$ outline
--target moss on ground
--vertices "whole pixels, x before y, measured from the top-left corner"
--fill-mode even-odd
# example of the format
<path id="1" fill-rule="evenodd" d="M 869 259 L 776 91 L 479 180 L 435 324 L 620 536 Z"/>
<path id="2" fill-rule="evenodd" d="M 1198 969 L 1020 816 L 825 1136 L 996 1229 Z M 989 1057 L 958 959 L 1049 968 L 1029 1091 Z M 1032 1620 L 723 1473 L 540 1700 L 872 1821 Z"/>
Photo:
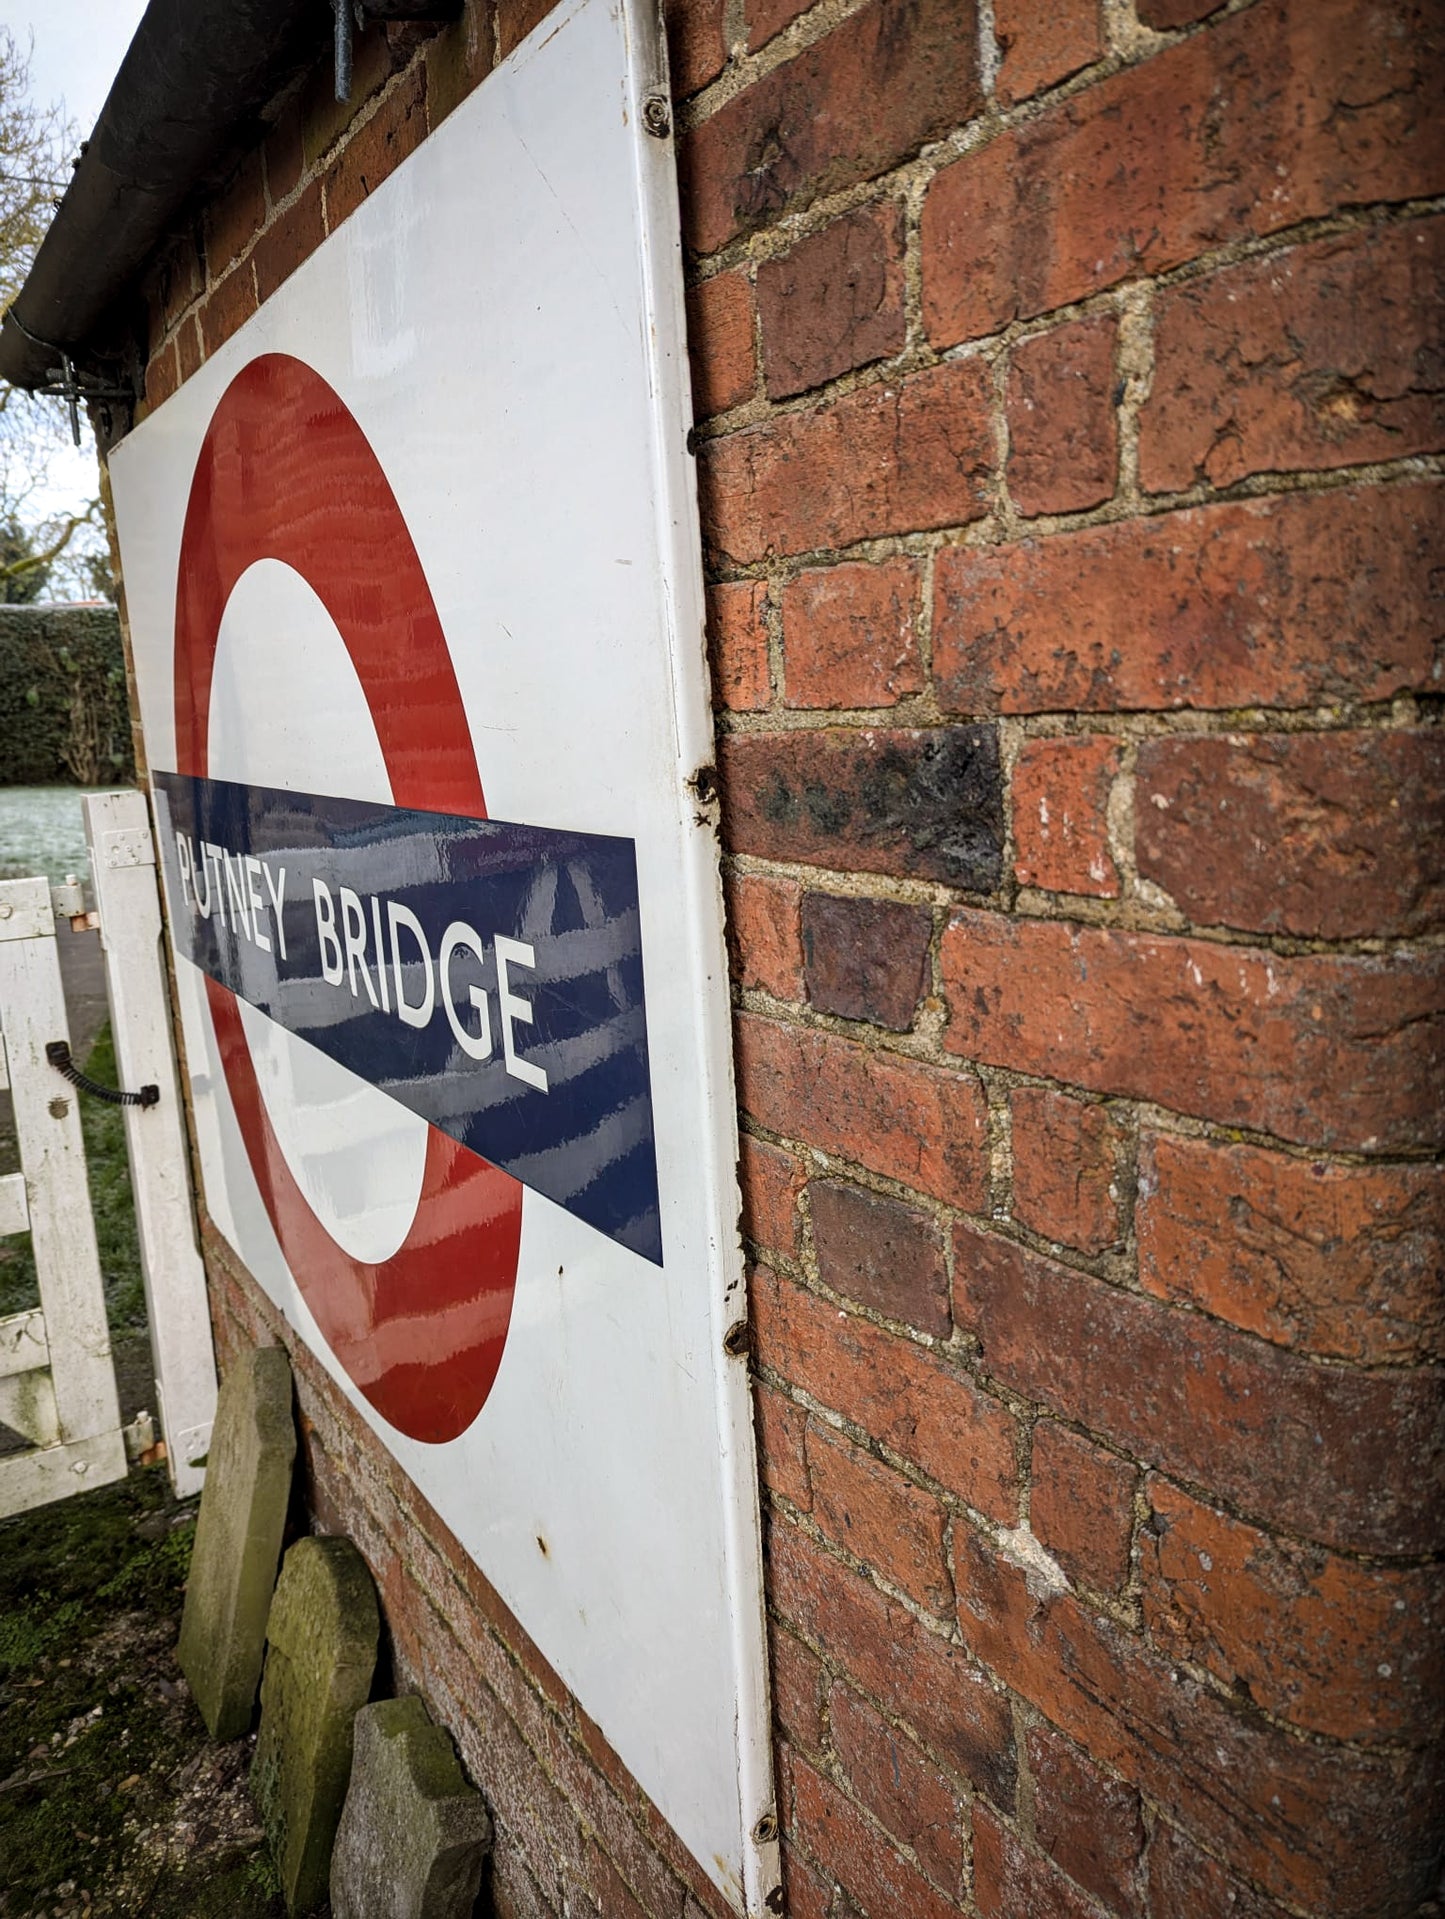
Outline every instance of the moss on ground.
<path id="1" fill-rule="evenodd" d="M 251 1740 L 211 1745 L 173 1657 L 193 1532 L 195 1502 L 175 1503 L 162 1467 L 0 1524 L 0 1914 L 5 1919 L 54 1919 L 86 1913 L 104 1919 L 277 1919 L 284 1912 L 245 1786 Z"/>

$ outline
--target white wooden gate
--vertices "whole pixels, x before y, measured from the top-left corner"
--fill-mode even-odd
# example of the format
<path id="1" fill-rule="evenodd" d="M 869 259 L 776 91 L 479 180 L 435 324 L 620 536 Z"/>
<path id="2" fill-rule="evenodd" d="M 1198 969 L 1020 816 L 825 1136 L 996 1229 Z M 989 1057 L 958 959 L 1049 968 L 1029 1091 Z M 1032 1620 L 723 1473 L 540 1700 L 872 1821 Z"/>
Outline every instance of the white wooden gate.
<path id="1" fill-rule="evenodd" d="M 0 1235 L 30 1230 L 40 1293 L 40 1307 L 0 1320 L 0 1420 L 30 1442 L 27 1449 L 0 1457 L 0 1517 L 124 1476 L 128 1434 L 122 1429 L 87 1180 L 77 1092 L 47 1054 L 68 1037 L 51 888 L 44 878 L 0 882 L 0 1084 L 10 1086 L 22 1171 L 0 1179 Z M 155 1102 L 125 1110 L 158 1404 L 172 1481 L 180 1495 L 200 1489 L 214 1412 L 216 1381 L 202 1267 L 196 1245 L 160 941 L 161 922 L 154 856 L 145 799 L 133 791 L 89 797 L 83 801 L 117 1059 L 123 1087 L 157 1086 Z"/>

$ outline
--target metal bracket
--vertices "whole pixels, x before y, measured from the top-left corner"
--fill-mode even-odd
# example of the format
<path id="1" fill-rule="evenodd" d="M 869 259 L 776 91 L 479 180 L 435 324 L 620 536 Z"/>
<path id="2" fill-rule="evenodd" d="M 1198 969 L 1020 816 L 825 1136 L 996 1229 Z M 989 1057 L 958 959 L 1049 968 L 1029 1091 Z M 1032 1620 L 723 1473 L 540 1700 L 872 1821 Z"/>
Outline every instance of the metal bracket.
<path id="1" fill-rule="evenodd" d="M 77 448 L 81 445 L 79 402 L 109 405 L 121 403 L 131 407 L 135 401 L 135 394 L 130 388 L 109 385 L 97 380 L 88 380 L 79 375 L 69 354 L 61 350 L 59 365 L 49 370 L 50 384 L 36 390 L 63 398 L 67 402 L 73 442 Z"/>
<path id="2" fill-rule="evenodd" d="M 106 1103 L 115 1105 L 147 1107 L 159 1104 L 160 1090 L 157 1084 L 147 1084 L 135 1092 L 107 1086 L 90 1078 L 74 1063 L 68 1042 L 63 1039 L 46 1043 L 46 1060 L 71 1084 Z"/>

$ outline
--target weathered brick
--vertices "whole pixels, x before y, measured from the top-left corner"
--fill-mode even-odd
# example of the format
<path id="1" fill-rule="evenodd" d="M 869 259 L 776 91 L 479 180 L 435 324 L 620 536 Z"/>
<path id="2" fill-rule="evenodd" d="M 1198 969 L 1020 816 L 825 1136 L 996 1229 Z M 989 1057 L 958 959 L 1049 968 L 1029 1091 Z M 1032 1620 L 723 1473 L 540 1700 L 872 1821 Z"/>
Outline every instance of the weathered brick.
<path id="1" fill-rule="evenodd" d="M 774 1720 L 784 1738 L 807 1753 L 817 1754 L 823 1746 L 823 1693 L 825 1678 L 822 1666 L 813 1653 L 793 1634 L 771 1620 L 770 1625 L 772 1703 Z"/>
<path id="2" fill-rule="evenodd" d="M 1206 1485 L 1265 1520 L 1349 1551 L 1385 1554 L 1435 1551 L 1445 1537 L 1445 1406 L 1432 1370 L 1393 1368 L 1373 1373 L 1318 1365 L 1207 1319 L 1099 1280 L 962 1225 L 955 1239 L 955 1320 L 981 1340 L 983 1368 L 999 1382 L 1109 1437 L 1147 1464 Z"/>
<path id="3" fill-rule="evenodd" d="M 776 1609 L 890 1715 L 904 1720 L 948 1770 L 973 1783 L 1005 1811 L 1013 1811 L 1017 1771 L 1012 1717 L 1007 1698 L 993 1687 L 960 1645 L 928 1630 L 911 1614 L 790 1527 L 775 1525 L 769 1539 L 770 1590 Z"/>
<path id="4" fill-rule="evenodd" d="M 325 233 L 320 184 L 314 181 L 285 211 L 274 217 L 256 242 L 252 258 L 259 301 L 265 302 L 280 286 L 320 245 Z"/>
<path id="5" fill-rule="evenodd" d="M 948 1278 L 937 1226 L 931 1215 L 886 1196 L 834 1181 L 813 1181 L 808 1190 L 820 1278 L 832 1290 L 944 1340 L 951 1331 Z"/>
<path id="6" fill-rule="evenodd" d="M 767 708 L 772 697 L 766 622 L 767 587 L 761 582 L 745 581 L 711 586 L 707 590 L 707 626 L 714 695 L 717 704 L 733 711 L 758 711 Z"/>
<path id="7" fill-rule="evenodd" d="M 1012 785 L 1015 852 L 1014 873 L 1021 884 L 1059 892 L 1106 898 L 1118 897 L 1121 879 L 1109 844 L 1108 809 L 1110 794 L 1122 760 L 1121 742 L 1103 735 L 1026 740 L 1015 764 Z"/>
<path id="8" fill-rule="evenodd" d="M 1067 324 L 1020 343 L 1013 353 L 1008 375 L 1007 408 L 1010 448 L 1006 471 L 1010 492 L 1023 516 L 1067 512 L 1095 506 L 1110 498 L 1115 488 L 1118 460 L 1115 356 L 1118 320 L 1112 315 L 1101 315 Z"/>
<path id="9" fill-rule="evenodd" d="M 491 71 L 493 52 L 491 9 L 488 0 L 465 0 L 459 17 L 431 36 L 425 51 L 428 123 L 433 132 Z"/>
<path id="10" fill-rule="evenodd" d="M 195 314 L 190 314 L 182 321 L 175 335 L 180 377 L 182 382 L 192 377 L 202 362 L 204 355 L 198 319 Z"/>
<path id="11" fill-rule="evenodd" d="M 1274 734 L 1146 740 L 1139 746 L 1136 788 L 1136 853 L 1140 874 L 1167 890 L 1185 915 L 1198 923 L 1325 939 L 1410 935 L 1437 930 L 1445 920 L 1445 733 L 1426 730 Z"/>
<path id="12" fill-rule="evenodd" d="M 832 1907 L 833 1887 L 831 1877 L 819 1874 L 798 1854 L 790 1834 L 783 1846 L 785 1909 L 792 1919 L 828 1919 Z"/>
<path id="13" fill-rule="evenodd" d="M 373 116 L 347 138 L 325 175 L 326 227 L 333 232 L 421 143 L 427 133 L 424 63 L 418 63 L 379 104 Z"/>
<path id="14" fill-rule="evenodd" d="M 1000 1402 L 985 1395 L 966 1374 L 915 1345 L 836 1308 L 787 1279 L 764 1268 L 754 1274 L 752 1293 L 757 1359 L 832 1410 L 852 1420 L 976 1509 L 1008 1525 L 1017 1512 L 1014 1418 Z"/>
<path id="15" fill-rule="evenodd" d="M 1445 1677 L 1445 1590 L 1438 1567 L 1368 1567 L 1328 1552 L 1272 1537 L 1156 1478 L 1149 1487 L 1154 1517 L 1140 1536 L 1144 1615 L 1150 1634 L 1168 1655 L 1204 1667 L 1278 1717 L 1334 1739 L 1424 1744 L 1436 1736 Z"/>
<path id="16" fill-rule="evenodd" d="M 1152 1913 L 1188 1915 L 1188 1919 L 1285 1919 L 1283 1908 L 1228 1873 L 1177 1827 L 1158 1819 L 1151 1836 L 1148 1864 L 1148 1885 Z"/>
<path id="17" fill-rule="evenodd" d="M 1118 1163 L 1125 1138 L 1124 1129 L 1106 1108 L 1046 1088 L 1017 1086 L 1010 1093 L 1013 1175 L 1012 1217 L 1046 1238 L 1093 1254 L 1122 1238 Z"/>
<path id="18" fill-rule="evenodd" d="M 987 482 L 995 462 L 987 368 L 976 360 L 943 363 L 893 380 L 882 380 L 704 444 L 700 455 L 699 482 L 704 539 L 719 561 L 745 564 L 768 557 L 850 545 L 863 539 L 973 522 L 988 512 Z"/>
<path id="19" fill-rule="evenodd" d="M 315 168 L 344 140 L 352 137 L 359 116 L 397 68 L 383 23 L 373 21 L 369 27 L 353 37 L 352 85 L 346 101 L 336 100 L 333 69 L 329 63 L 318 61 L 311 68 L 296 97 L 304 163 L 306 168 Z"/>
<path id="20" fill-rule="evenodd" d="M 829 1692 L 829 1721 L 833 1745 L 855 1796 L 898 1841 L 913 1849 L 925 1874 L 943 1891 L 956 1894 L 964 1863 L 963 1825 L 967 1814 L 959 1790 L 920 1755 L 916 1748 L 852 1690 L 836 1683 Z"/>
<path id="21" fill-rule="evenodd" d="M 299 102 L 292 99 L 267 131 L 263 149 L 267 196 L 273 208 L 299 186 L 306 163 L 299 106 Z"/>
<path id="22" fill-rule="evenodd" d="M 746 990 L 763 990 L 782 1000 L 799 1001 L 804 993 L 800 931 L 800 888 L 791 880 L 734 872 L 727 880 L 728 933 L 735 980 Z"/>
<path id="23" fill-rule="evenodd" d="M 1445 537 L 1445 489 L 1412 485 L 1385 489 L 1347 489 L 1196 509 L 993 548 L 945 548 L 936 564 L 934 668 L 945 709 L 968 714 L 1308 705 L 1339 700 L 1377 700 L 1438 687 L 1445 672 L 1439 637 L 1442 588 L 1433 559 Z"/>
<path id="24" fill-rule="evenodd" d="M 988 1191 L 987 1103 L 978 1077 L 894 1057 L 831 1034 L 803 1029 L 745 1014 L 736 1022 L 741 1107 L 763 1126 L 859 1164 L 946 1203 L 977 1212 L 986 1207 Z"/>
<path id="25" fill-rule="evenodd" d="M 176 342 L 172 338 L 158 351 L 153 353 L 147 365 L 145 379 L 145 397 L 147 408 L 154 410 L 175 392 L 180 382 L 179 366 Z"/>
<path id="26" fill-rule="evenodd" d="M 1099 0 L 1063 0 L 1056 6 L 1043 10 L 1031 0 L 994 0 L 994 30 L 1001 57 L 995 83 L 997 98 L 1005 105 L 1014 104 L 1068 77 L 1100 56 L 1103 49 Z"/>
<path id="27" fill-rule="evenodd" d="M 219 280 L 228 268 L 246 249 L 266 218 L 266 204 L 262 150 L 258 145 L 246 153 L 227 188 L 207 204 L 204 222 L 205 255 L 210 278 Z"/>
<path id="28" fill-rule="evenodd" d="M 1144 1910 L 1140 1872 L 1144 1841 L 1139 1795 L 1134 1787 L 1103 1773 L 1076 1747 L 1044 1723 L 1030 1728 L 1025 1741 L 1034 1790 L 1034 1835 L 1037 1842 L 1072 1880 L 1093 1894 L 1113 1913 L 1133 1918 Z"/>
<path id="29" fill-rule="evenodd" d="M 1194 23 L 1217 11 L 1225 4 L 1225 0 L 1136 0 L 1137 15 L 1143 24 L 1156 30 L 1175 30 Z"/>
<path id="30" fill-rule="evenodd" d="M 786 705 L 797 708 L 860 708 L 892 705 L 903 696 L 920 691 L 924 683 L 916 632 L 919 586 L 917 565 L 901 558 L 877 565 L 851 564 L 805 571 L 784 588 L 782 597 Z"/>
<path id="31" fill-rule="evenodd" d="M 1092 86 L 960 159 L 935 178 L 925 203 L 922 229 L 924 314 L 931 340 L 940 347 L 995 332 L 1013 319 L 1051 311 L 1134 276 L 1155 273 L 1251 234 L 1269 234 L 1345 205 L 1434 194 L 1445 180 L 1433 105 L 1445 90 L 1441 37 L 1432 29 L 1429 0 L 1377 0 L 1363 32 L 1356 0 L 1264 0 L 1257 6 Z M 1343 88 L 1355 105 L 1342 117 L 1337 106 Z"/>
<path id="32" fill-rule="evenodd" d="M 685 177 L 684 230 L 688 246 L 702 255 L 829 192 L 882 173 L 927 142 L 969 119 L 980 105 L 973 0 L 873 0 L 814 44 L 749 86 L 685 137 L 680 158 Z"/>
<path id="33" fill-rule="evenodd" d="M 755 50 L 765 44 L 813 4 L 813 0 L 745 0 L 744 7 L 747 31 L 747 43 L 749 50 Z"/>
<path id="34" fill-rule="evenodd" d="M 698 420 L 725 412 L 750 397 L 756 388 L 753 292 L 745 271 L 722 272 L 687 289 L 687 319 L 694 405 Z"/>
<path id="35" fill-rule="evenodd" d="M 1154 378 L 1138 424 L 1141 485 L 1153 493 L 1183 489 L 1204 481 L 1223 488 L 1255 473 L 1328 468 L 1439 450 L 1445 443 L 1445 400 L 1438 377 L 1445 341 L 1445 218 L 1334 237 L 1239 264 L 1165 292 L 1156 305 Z"/>
<path id="36" fill-rule="evenodd" d="M 257 303 L 252 260 L 248 259 L 233 269 L 210 291 L 199 310 L 198 317 L 207 358 L 213 354 L 256 310 Z"/>
<path id="37" fill-rule="evenodd" d="M 496 26 L 498 58 L 503 60 L 553 9 L 556 0 L 496 0 Z"/>
<path id="38" fill-rule="evenodd" d="M 999 883 L 1002 844 L 1002 803 L 997 734 L 987 725 L 927 729 L 830 729 L 725 735 L 720 741 L 719 764 L 724 796 L 723 831 L 729 852 L 941 881 L 963 890 L 986 893 Z"/>
<path id="39" fill-rule="evenodd" d="M 665 0 L 663 11 L 667 33 L 672 89 L 677 97 L 689 95 L 701 89 L 720 73 L 726 61 L 724 0 Z"/>
<path id="40" fill-rule="evenodd" d="M 979 1802 L 974 1807 L 973 1828 L 974 1893 L 980 1919 L 1039 1919 L 1046 1913 L 1050 1919 L 1101 1919 L 1100 1908 L 1052 1864 L 1027 1848 L 985 1803 Z"/>
<path id="41" fill-rule="evenodd" d="M 1030 1514 L 1031 1529 L 1070 1577 L 1100 1591 L 1111 1592 L 1122 1586 L 1129 1573 L 1137 1471 L 1128 1463 L 1052 1420 L 1042 1419 L 1033 1427 Z"/>
<path id="42" fill-rule="evenodd" d="M 805 1410 L 761 1380 L 754 1383 L 754 1410 L 764 1485 L 772 1492 L 782 1494 L 802 1511 L 811 1511 L 813 1501 L 804 1438 Z"/>
<path id="43" fill-rule="evenodd" d="M 939 960 L 951 1011 L 944 1041 L 950 1050 L 979 1061 L 1056 1078 L 1096 1091 L 1143 1099 L 1226 1124 L 1254 1127 L 1302 1144 L 1372 1153 L 1429 1146 L 1440 1136 L 1445 1085 L 1445 1008 L 1441 995 L 1442 957 L 1291 957 L 1189 938 L 1149 935 L 960 909 L 943 934 Z"/>
<path id="44" fill-rule="evenodd" d="M 797 1202 L 804 1182 L 802 1172 L 793 1156 L 747 1134 L 740 1136 L 740 1180 L 743 1202 L 743 1232 L 758 1248 L 791 1257 L 795 1255 L 799 1220 Z"/>
<path id="45" fill-rule="evenodd" d="M 1435 1165 L 1341 1166 L 1295 1159 L 1256 1148 L 1151 1134 L 1141 1142 L 1138 1217 L 1140 1284 L 1157 1297 L 1187 1302 L 1284 1347 L 1362 1363 L 1445 1358 L 1445 1303 L 1439 1283 L 1445 1175 Z"/>
<path id="46" fill-rule="evenodd" d="M 912 1025 L 918 1002 L 928 986 L 928 956 L 934 924 L 930 910 L 894 902 L 809 892 L 803 896 L 802 933 L 805 978 L 809 1002 L 821 1011 L 845 1018 L 868 1021 L 901 1033 Z"/>
<path id="47" fill-rule="evenodd" d="M 1397 1760 L 1306 1743 L 1220 1698 L 1107 1617 L 1091 1613 L 1071 1595 L 1036 1597 L 1023 1571 L 1007 1563 L 971 1528 L 954 1534 L 960 1629 L 970 1650 L 1102 1764 L 1110 1766 L 1278 1897 L 1338 1919 L 1400 1919 L 1423 1893 L 1433 1864 L 1433 1769 L 1428 1759 Z M 1172 1915 L 1195 1917 L 1188 1905 L 1154 1909 Z"/>
<path id="48" fill-rule="evenodd" d="M 868 1913 L 909 1915 L 911 1919 L 956 1919 L 957 1907 L 938 1893 L 896 1850 L 886 1844 L 834 1785 L 799 1758 L 793 1765 L 798 1840 L 826 1867 L 831 1877 L 858 1895 Z"/>
<path id="49" fill-rule="evenodd" d="M 945 1512 L 936 1499 L 842 1437 L 830 1435 L 817 1421 L 809 1421 L 806 1438 L 807 1458 L 813 1496 L 812 1514 L 821 1531 L 879 1576 L 937 1617 L 949 1615 L 953 1597 L 944 1544 Z"/>
<path id="50" fill-rule="evenodd" d="M 903 208 L 897 201 L 887 201 L 849 212 L 804 239 L 787 254 L 764 263 L 758 270 L 758 301 L 761 324 L 764 376 L 769 396 L 776 400 L 796 395 L 869 363 L 895 355 L 905 343 Z"/>

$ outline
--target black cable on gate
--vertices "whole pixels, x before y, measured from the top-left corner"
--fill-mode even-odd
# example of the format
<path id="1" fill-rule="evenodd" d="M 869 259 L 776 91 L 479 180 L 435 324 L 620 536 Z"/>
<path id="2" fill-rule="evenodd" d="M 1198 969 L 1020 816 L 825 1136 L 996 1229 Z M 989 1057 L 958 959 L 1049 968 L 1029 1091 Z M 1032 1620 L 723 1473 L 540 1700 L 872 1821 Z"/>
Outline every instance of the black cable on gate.
<path id="1" fill-rule="evenodd" d="M 160 1091 L 158 1084 L 148 1084 L 133 1092 L 107 1086 L 91 1078 L 75 1064 L 67 1040 L 58 1040 L 46 1044 L 47 1061 L 72 1084 L 82 1091 L 112 1105 L 148 1107 L 159 1103 Z"/>

